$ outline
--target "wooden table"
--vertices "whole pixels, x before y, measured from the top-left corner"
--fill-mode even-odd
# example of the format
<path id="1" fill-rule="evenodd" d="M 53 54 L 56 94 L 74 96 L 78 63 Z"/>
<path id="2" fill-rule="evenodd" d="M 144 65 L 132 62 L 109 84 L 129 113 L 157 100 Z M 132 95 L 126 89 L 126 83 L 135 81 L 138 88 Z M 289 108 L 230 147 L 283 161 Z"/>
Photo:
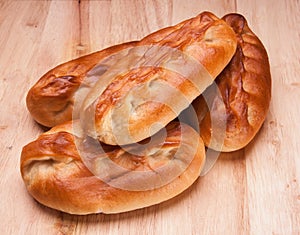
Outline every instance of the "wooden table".
<path id="1" fill-rule="evenodd" d="M 54 1 L 0 0 L 0 97 L 1 105 L 0 128 L 0 149 L 1 153 L 0 164 L 0 222 L 0 234 L 300 234 L 300 149 L 299 145 L 300 121 L 299 101 L 300 97 L 300 33 L 300 2 L 296 0 L 277 1 L 265 0 L 206 1 L 156 0 L 99 0 L 87 1 L 58 0 Z M 88 53 L 96 51 L 111 45 L 140 38 L 160 28 L 171 25 L 196 15 L 205 10 L 211 11 L 220 17 L 229 12 L 239 12 L 247 18 L 250 26 L 263 42 L 269 54 L 273 83 L 272 90 L 273 94 L 270 110 L 262 129 L 256 137 L 245 149 L 232 153 L 221 155 L 213 169 L 182 194 L 162 204 L 131 212 L 113 215 L 105 215 L 73 216 L 44 207 L 37 203 L 28 195 L 21 178 L 19 168 L 19 158 L 23 146 L 37 137 L 43 131 L 32 119 L 26 108 L 25 99 L 28 90 L 42 74 L 58 64 Z"/>

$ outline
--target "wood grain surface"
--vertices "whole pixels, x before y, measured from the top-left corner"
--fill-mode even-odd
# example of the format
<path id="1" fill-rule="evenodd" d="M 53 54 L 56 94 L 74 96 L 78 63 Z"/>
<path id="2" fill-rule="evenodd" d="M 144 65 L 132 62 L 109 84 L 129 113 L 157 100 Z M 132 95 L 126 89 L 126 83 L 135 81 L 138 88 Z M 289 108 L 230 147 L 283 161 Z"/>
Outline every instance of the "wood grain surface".
<path id="1" fill-rule="evenodd" d="M 300 76 L 300 13 L 300 2 L 296 0 L 274 1 L 266 0 L 236 1 L 222 0 L 203 1 L 191 0 L 187 1 L 175 0 L 83 0 L 79 1 L 65 0 L 48 1 L 0 0 L 0 98 L 1 104 L 0 127 L 0 222 L 0 234 L 300 234 L 300 149 L 299 145 L 300 129 Z M 211 11 L 220 17 L 230 12 L 238 12 L 246 17 L 250 26 L 263 42 L 269 54 L 272 77 L 272 99 L 269 114 L 261 130 L 254 140 L 244 149 L 233 153 L 222 154 L 210 172 L 197 180 L 192 187 L 179 196 L 161 204 L 131 212 L 113 215 L 105 215 L 73 216 L 44 207 L 33 200 L 28 194 L 22 181 L 19 168 L 20 154 L 23 146 L 37 137 L 43 130 L 35 123 L 26 109 L 25 100 L 28 89 L 36 82 L 38 78 L 54 66 L 71 59 L 122 42 L 139 39 L 151 32 L 192 17 L 205 10 Z"/>

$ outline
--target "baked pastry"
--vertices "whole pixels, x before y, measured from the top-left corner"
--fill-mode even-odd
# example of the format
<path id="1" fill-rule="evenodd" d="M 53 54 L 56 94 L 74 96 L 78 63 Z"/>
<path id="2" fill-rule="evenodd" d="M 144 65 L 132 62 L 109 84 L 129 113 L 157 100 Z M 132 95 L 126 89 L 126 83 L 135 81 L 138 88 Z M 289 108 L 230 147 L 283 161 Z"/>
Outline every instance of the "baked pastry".
<path id="1" fill-rule="evenodd" d="M 72 120 L 73 107 L 74 103 L 74 94 L 78 91 L 79 87 L 83 88 L 82 83 L 85 77 L 86 73 L 90 70 L 100 61 L 114 53 L 117 53 L 129 47 L 133 47 L 136 42 L 129 42 L 104 49 L 104 50 L 87 55 L 81 57 L 62 64 L 52 69 L 43 75 L 29 91 L 26 97 L 26 104 L 30 113 L 35 120 L 42 125 L 48 127 L 52 127 L 66 122 Z"/>
<path id="2" fill-rule="evenodd" d="M 79 116 L 83 127 L 90 136 L 110 145 L 124 145 L 140 141 L 154 134 L 171 121 L 211 84 L 216 76 L 223 70 L 234 54 L 236 47 L 236 38 L 232 29 L 222 20 L 207 11 L 194 18 L 185 21 L 174 26 L 163 29 L 151 34 L 138 42 L 129 43 L 110 48 L 63 64 L 51 70 L 42 77 L 30 90 L 27 97 L 27 107 L 34 118 L 40 123 L 47 126 L 53 126 L 68 120 L 75 119 Z M 79 103 L 78 108 L 74 110 L 74 104 Z"/>
<path id="3" fill-rule="evenodd" d="M 199 176 L 205 161 L 205 146 L 220 151 L 232 151 L 242 148 L 251 141 L 260 128 L 267 114 L 271 96 L 271 77 L 267 53 L 262 43 L 249 28 L 244 17 L 237 14 L 229 14 L 220 19 L 207 11 L 194 18 L 151 34 L 140 41 L 121 44 L 71 61 L 58 66 L 47 73 L 31 88 L 27 96 L 27 107 L 37 122 L 49 127 L 55 126 L 22 149 L 20 170 L 28 192 L 40 203 L 52 208 L 72 214 L 109 213 L 118 213 L 145 207 L 159 203 L 174 197 L 192 185 Z M 210 84 L 216 76 L 216 82 L 192 103 L 198 117 L 201 135 L 188 125 L 171 120 Z M 151 60 L 140 63 L 142 53 L 152 53 Z M 124 120 L 129 123 L 129 133 L 123 132 Z M 158 121 L 162 124 L 149 132 L 149 127 Z M 117 121 L 117 128 L 113 130 L 112 120 Z M 129 136 L 139 143 L 132 145 Z M 111 111 L 123 105 L 123 109 Z M 121 147 L 115 144 L 129 144 Z M 129 114 L 135 113 L 133 118 Z M 115 134 L 120 134 L 117 139 Z"/>
<path id="4" fill-rule="evenodd" d="M 99 143 L 83 137 L 82 132 L 76 123 L 68 122 L 68 123 L 57 126 L 42 134 L 34 141 L 25 146 L 22 151 L 21 160 L 21 173 L 28 191 L 37 201 L 49 207 L 72 214 L 109 213 L 116 213 L 128 211 L 156 204 L 174 197 L 189 187 L 199 176 L 205 160 L 205 150 L 203 142 L 197 132 L 186 124 L 175 122 L 171 122 L 166 128 L 165 137 L 161 131 L 151 138 L 151 145 L 141 150 L 141 145 L 135 146 L 127 146 L 126 152 L 122 147 L 115 146 L 101 145 L 103 152 L 98 151 Z M 107 169 L 108 176 L 102 174 L 108 165 L 106 159 L 123 168 L 128 169 L 126 172 Z M 140 155 L 134 153 L 135 148 Z M 140 177 L 140 173 L 147 173 Z M 83 145 L 78 144 L 79 139 Z"/>
<path id="5" fill-rule="evenodd" d="M 226 23 L 232 27 L 236 34 L 238 42 L 235 54 L 230 62 L 216 79 L 215 82 L 218 86 L 211 86 L 198 98 L 193 102 L 193 106 L 196 111 L 199 118 L 201 135 L 206 146 L 213 149 L 226 152 L 238 150 L 246 146 L 254 137 L 261 127 L 265 119 L 268 112 L 271 95 L 271 78 L 269 62 L 267 53 L 262 43 L 256 35 L 250 29 L 245 18 L 241 15 L 237 14 L 228 14 L 222 18 Z"/>

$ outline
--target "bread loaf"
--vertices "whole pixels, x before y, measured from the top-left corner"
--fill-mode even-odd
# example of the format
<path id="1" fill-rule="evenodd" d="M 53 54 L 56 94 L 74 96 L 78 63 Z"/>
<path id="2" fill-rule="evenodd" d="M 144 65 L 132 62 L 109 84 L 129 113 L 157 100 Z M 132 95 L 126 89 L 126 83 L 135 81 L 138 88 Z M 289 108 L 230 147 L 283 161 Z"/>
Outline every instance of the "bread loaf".
<path id="1" fill-rule="evenodd" d="M 271 96 L 271 77 L 267 53 L 262 43 L 249 28 L 243 16 L 236 14 L 229 14 L 220 19 L 207 11 L 194 18 L 151 34 L 140 41 L 125 43 L 76 59 L 58 66 L 47 73 L 31 88 L 27 96 L 27 107 L 36 121 L 46 126 L 55 126 L 24 147 L 21 155 L 20 170 L 28 192 L 39 202 L 49 207 L 72 214 L 109 213 L 118 213 L 145 207 L 159 203 L 174 197 L 192 185 L 199 176 L 205 161 L 205 146 L 220 151 L 232 151 L 242 148 L 252 140 L 260 128 L 267 114 Z M 198 117 L 201 136 L 190 126 L 172 120 L 191 102 Z M 199 96 L 216 77 L 216 83 L 208 88 Z"/>
<path id="2" fill-rule="evenodd" d="M 172 120 L 198 96 L 202 93 L 205 89 L 223 69 L 230 60 L 236 49 L 236 37 L 231 27 L 211 13 L 205 12 L 194 18 L 185 21 L 174 26 L 163 29 L 151 34 L 140 41 L 117 46 L 68 62 L 53 69 L 43 76 L 30 90 L 27 97 L 27 106 L 33 117 L 40 123 L 47 126 L 53 126 L 68 120 L 76 118 L 80 114 L 81 123 L 89 135 L 111 145 L 123 145 L 140 141 L 154 134 Z M 74 104 L 79 101 L 85 105 L 74 112 Z M 145 63 L 136 65 L 136 57 L 145 59 Z M 113 69 L 105 67 L 108 60 L 114 65 Z"/>
<path id="3" fill-rule="evenodd" d="M 103 153 L 97 152 L 94 148 L 98 143 L 93 142 L 85 149 L 76 144 L 76 138 L 82 139 L 81 133 L 71 122 L 57 126 L 39 136 L 36 140 L 23 147 L 21 158 L 21 173 L 28 191 L 37 201 L 49 207 L 72 214 L 109 213 L 116 213 L 128 211 L 160 203 L 177 195 L 189 187 L 198 178 L 205 160 L 205 152 L 204 145 L 198 133 L 187 125 L 173 122 L 167 126 L 165 136 L 158 132 L 151 140 L 152 144 L 143 150 L 137 149 L 142 146 L 127 146 L 127 151 L 117 146 L 102 145 Z M 108 169 L 109 177 L 104 178 L 101 174 L 108 166 L 102 159 L 108 159 L 122 169 L 128 169 L 126 173 Z M 86 150 L 93 154 L 85 156 Z M 91 140 L 85 139 L 84 144 Z M 139 177 L 141 173 L 148 173 L 143 175 Z M 105 154 L 105 158 L 100 157 Z M 164 180 L 168 178 L 168 182 Z"/>
<path id="4" fill-rule="evenodd" d="M 72 120 L 73 107 L 74 103 L 74 94 L 78 91 L 79 87 L 83 88 L 85 84 L 82 84 L 86 74 L 90 70 L 100 61 L 114 53 L 116 53 L 129 47 L 133 47 L 136 42 L 131 42 L 110 47 L 101 51 L 90 54 L 67 62 L 57 66 L 49 71 L 39 79 L 33 87 L 29 91 L 26 97 L 26 104 L 29 111 L 33 118 L 39 123 L 47 127 L 52 127 L 66 122 Z M 89 84 L 85 85 L 89 87 Z"/>
<path id="5" fill-rule="evenodd" d="M 262 125 L 268 112 L 271 95 L 271 78 L 269 62 L 267 53 L 262 43 L 259 39 L 250 29 L 244 17 L 238 14 L 228 14 L 222 18 L 226 23 L 232 27 L 236 34 L 238 40 L 236 52 L 229 64 L 215 80 L 217 86 L 212 86 L 207 89 L 203 95 L 198 98 L 193 102 L 193 106 L 196 111 L 200 121 L 201 138 L 203 138 L 205 145 L 213 149 L 226 152 L 238 150 L 246 146 L 254 137 Z M 216 120 L 213 126 L 211 120 Z M 209 107 L 205 104 L 208 103 Z"/>

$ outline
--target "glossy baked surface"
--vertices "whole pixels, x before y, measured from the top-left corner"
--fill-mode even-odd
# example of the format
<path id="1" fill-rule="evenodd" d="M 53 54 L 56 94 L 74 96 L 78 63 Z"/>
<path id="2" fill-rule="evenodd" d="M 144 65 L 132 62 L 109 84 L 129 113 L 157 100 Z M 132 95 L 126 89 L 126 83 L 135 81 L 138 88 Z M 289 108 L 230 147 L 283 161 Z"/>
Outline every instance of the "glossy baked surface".
<path id="1" fill-rule="evenodd" d="M 139 86 L 158 79 L 163 81 L 169 86 L 173 87 L 186 98 L 185 104 L 174 104 L 174 94 L 165 94 L 167 102 L 171 100 L 171 105 L 155 102 L 147 102 L 134 108 L 136 113 L 130 117 L 129 111 L 123 112 L 128 122 L 129 135 L 126 133 L 122 136 L 131 135 L 134 141 L 139 141 L 158 131 L 159 128 L 149 131 L 154 122 L 160 122 L 163 127 L 173 119 L 194 99 L 203 91 L 224 68 L 231 58 L 236 48 L 236 39 L 233 31 L 225 22 L 209 12 L 203 12 L 197 16 L 171 27 L 167 27 L 149 35 L 140 41 L 119 45 L 63 64 L 53 69 L 44 75 L 30 90 L 27 96 L 27 107 L 34 118 L 40 123 L 47 126 L 53 126 L 74 118 L 73 108 L 75 95 L 86 89 L 92 89 L 94 83 L 88 84 L 85 79 L 88 72 L 104 59 L 121 51 L 138 46 L 160 46 L 177 49 L 188 56 L 194 58 L 201 66 L 201 72 L 206 72 L 206 76 L 200 76 L 195 84 L 190 82 L 190 78 L 164 68 L 157 68 L 153 66 L 127 71 L 106 85 L 104 89 L 92 105 L 85 109 L 92 109 L 92 115 L 87 110 L 82 110 L 84 123 L 90 123 L 90 119 L 95 120 L 91 128 L 87 126 L 87 131 L 96 133 L 100 140 L 110 144 L 126 144 L 132 141 L 121 138 L 124 142 L 116 141 L 113 129 L 115 124 L 111 122 L 111 112 L 131 90 Z M 163 94 L 165 89 L 156 85 L 156 92 Z M 177 105 L 179 111 L 175 112 L 171 109 Z M 122 61 L 127 62 L 127 57 Z M 140 96 L 139 92 L 134 96 Z M 117 119 L 122 120 L 123 116 Z M 178 67 L 183 67 L 181 63 Z"/>
<path id="2" fill-rule="evenodd" d="M 28 191 L 37 201 L 49 207 L 73 214 L 108 213 L 115 213 L 128 211 L 153 205 L 164 201 L 176 196 L 189 187 L 198 178 L 205 161 L 205 151 L 203 142 L 198 134 L 192 128 L 187 125 L 174 122 L 167 126 L 165 134 L 159 133 L 150 140 L 151 144 L 144 147 L 142 142 L 139 146 L 128 146 L 124 148 L 102 144 L 99 151 L 99 143 L 82 137 L 76 126 L 70 122 L 55 127 L 39 136 L 36 140 L 26 145 L 22 150 L 21 163 L 21 173 Z M 117 171 L 110 167 L 109 162 L 114 162 L 113 166 L 118 166 Z M 78 141 L 84 141 L 81 146 Z M 107 174 L 102 174 L 107 168 Z M 163 180 L 168 178 L 168 182 Z"/>
<path id="3" fill-rule="evenodd" d="M 232 151 L 240 149 L 246 146 L 254 137 L 262 125 L 269 110 L 269 106 L 271 97 L 271 78 L 269 62 L 267 53 L 262 43 L 249 27 L 246 20 L 243 16 L 236 14 L 230 14 L 223 17 L 227 24 L 231 26 L 237 35 L 238 43 L 236 52 L 229 64 L 215 80 L 217 86 L 211 87 L 205 91 L 204 96 L 209 104 L 209 111 L 207 108 L 202 96 L 195 100 L 193 105 L 200 119 L 204 118 L 200 125 L 201 135 L 206 145 L 214 149 L 224 151 Z M 212 124 L 212 119 L 217 120 Z"/>

